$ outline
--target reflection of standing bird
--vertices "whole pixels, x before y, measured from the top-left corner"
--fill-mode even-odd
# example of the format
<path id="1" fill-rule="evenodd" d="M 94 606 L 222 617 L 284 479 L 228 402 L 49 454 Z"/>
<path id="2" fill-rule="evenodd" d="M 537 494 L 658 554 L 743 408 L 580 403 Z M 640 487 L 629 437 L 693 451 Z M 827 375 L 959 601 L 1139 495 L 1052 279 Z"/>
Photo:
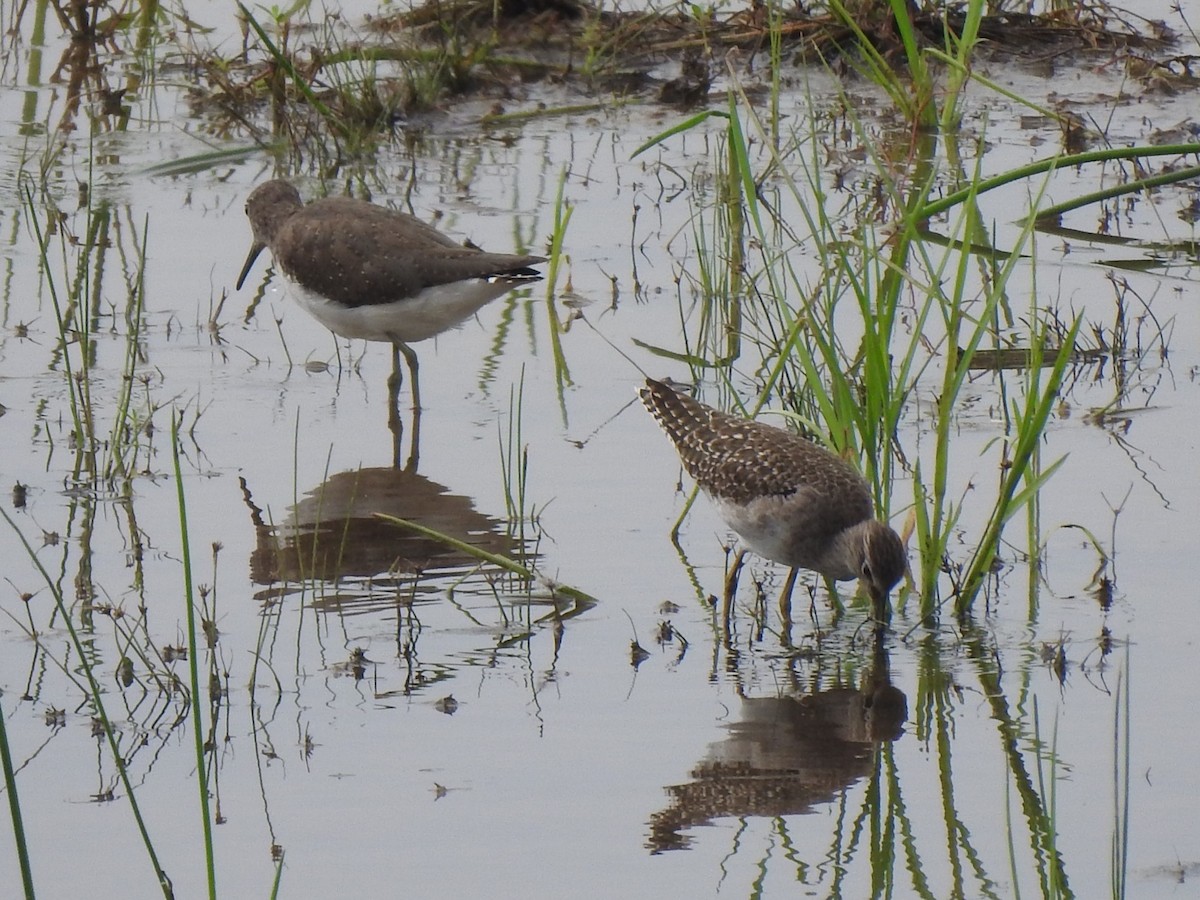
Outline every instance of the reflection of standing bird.
<path id="1" fill-rule="evenodd" d="M 862 476 L 848 463 L 814 443 L 788 431 L 724 413 L 648 378 L 640 398 L 672 440 L 688 473 L 713 502 L 721 516 L 755 553 L 780 564 L 808 569 L 835 580 L 860 579 L 871 597 L 877 619 L 886 618 L 888 594 L 904 575 L 908 558 L 902 541 L 891 527 L 875 518 L 869 488 Z M 734 573 L 740 564 L 744 549 L 734 563 Z"/>
<path id="2" fill-rule="evenodd" d="M 236 283 L 239 290 L 259 253 L 268 247 L 290 284 L 290 293 L 299 304 L 334 333 L 344 337 L 390 342 L 393 346 L 392 404 L 399 386 L 399 355 L 404 355 L 411 373 L 414 410 L 419 410 L 416 354 L 407 344 L 424 340 L 462 323 L 489 302 L 512 289 L 540 279 L 540 274 L 530 266 L 546 261 L 540 256 L 489 253 L 459 244 L 412 216 L 358 199 L 331 196 L 304 205 L 296 188 L 284 180 L 272 180 L 256 188 L 247 199 L 246 212 L 252 226 L 254 243 Z"/>
<path id="3" fill-rule="evenodd" d="M 438 577 L 457 572 L 456 577 L 479 568 L 478 559 L 452 546 L 401 529 L 380 518 L 378 514 L 407 519 L 497 556 L 512 556 L 517 548 L 500 523 L 476 510 L 473 501 L 417 473 L 380 466 L 336 473 L 298 499 L 283 522 L 270 526 L 252 503 L 248 487 L 242 482 L 258 538 L 258 548 L 251 556 L 251 578 L 256 584 L 303 583 L 306 579 L 352 584 L 357 580 L 368 585 L 367 593 L 377 598 L 388 594 L 396 579 L 410 575 Z M 354 593 L 349 588 L 337 596 L 348 597 Z M 395 603 L 394 589 L 389 603 Z"/>

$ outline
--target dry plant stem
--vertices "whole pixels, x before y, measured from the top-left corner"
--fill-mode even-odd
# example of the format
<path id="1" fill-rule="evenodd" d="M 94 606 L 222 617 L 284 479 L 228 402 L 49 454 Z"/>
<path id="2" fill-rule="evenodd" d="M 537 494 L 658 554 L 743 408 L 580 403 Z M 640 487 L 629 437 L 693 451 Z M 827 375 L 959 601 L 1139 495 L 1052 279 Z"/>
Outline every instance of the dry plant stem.
<path id="1" fill-rule="evenodd" d="M 514 124 L 543 119 L 581 114 L 591 112 L 612 110 L 631 104 L 629 99 L 620 99 L 615 101 L 575 104 L 515 111 L 503 113 L 489 113 L 480 117 L 479 124 L 484 126 Z"/>
<path id="2" fill-rule="evenodd" d="M 240 1 L 237 5 L 242 16 L 261 41 L 277 64 L 286 74 L 305 99 L 339 137 L 346 138 L 346 128 L 329 107 L 318 98 L 308 83 L 302 78 L 290 59 L 280 50 L 247 8 Z"/>

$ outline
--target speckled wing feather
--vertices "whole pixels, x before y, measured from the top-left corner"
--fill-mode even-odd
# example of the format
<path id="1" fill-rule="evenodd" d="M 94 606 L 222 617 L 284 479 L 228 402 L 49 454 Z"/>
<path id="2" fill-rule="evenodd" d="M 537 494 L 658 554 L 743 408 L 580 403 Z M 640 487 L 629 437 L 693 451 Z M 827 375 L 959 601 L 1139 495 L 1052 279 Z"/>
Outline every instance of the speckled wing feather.
<path id="1" fill-rule="evenodd" d="M 873 516 L 869 491 L 860 474 L 851 465 L 808 440 L 779 428 L 726 414 L 672 389 L 666 384 L 648 379 L 639 396 L 672 440 L 689 475 L 711 496 L 740 504 L 766 496 L 787 497 L 805 489 L 825 501 L 836 501 L 846 522 L 855 522 Z"/>

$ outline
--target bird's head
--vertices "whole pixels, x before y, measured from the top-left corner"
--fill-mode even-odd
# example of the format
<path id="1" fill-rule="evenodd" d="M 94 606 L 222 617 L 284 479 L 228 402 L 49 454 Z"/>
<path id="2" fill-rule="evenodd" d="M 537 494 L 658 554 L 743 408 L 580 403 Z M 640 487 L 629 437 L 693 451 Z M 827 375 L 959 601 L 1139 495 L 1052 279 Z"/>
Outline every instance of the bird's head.
<path id="1" fill-rule="evenodd" d="M 863 552 L 859 575 L 860 579 L 865 586 L 877 611 L 884 612 L 889 592 L 904 576 L 908 563 L 906 548 L 898 534 L 886 523 L 873 519 L 865 530 Z"/>
<path id="2" fill-rule="evenodd" d="M 257 257 L 263 249 L 271 245 L 282 224 L 304 205 L 297 189 L 287 181 L 276 179 L 261 185 L 251 192 L 245 206 L 245 212 L 251 224 L 253 235 L 253 243 L 236 283 L 236 288 L 240 290 Z"/>

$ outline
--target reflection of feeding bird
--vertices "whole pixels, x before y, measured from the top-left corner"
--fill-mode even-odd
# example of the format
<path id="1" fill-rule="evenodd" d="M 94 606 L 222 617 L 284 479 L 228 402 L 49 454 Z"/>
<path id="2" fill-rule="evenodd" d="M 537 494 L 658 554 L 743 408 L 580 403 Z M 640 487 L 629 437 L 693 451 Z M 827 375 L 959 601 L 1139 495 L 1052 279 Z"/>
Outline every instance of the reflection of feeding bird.
<path id="1" fill-rule="evenodd" d="M 846 685 L 804 696 L 742 698 L 721 740 L 710 745 L 704 758 L 690 770 L 690 781 L 666 787 L 671 802 L 651 817 L 647 846 L 654 854 L 686 847 L 691 843 L 685 830 L 723 818 L 736 818 L 744 823 L 752 817 L 772 818 L 809 813 L 821 805 L 833 802 L 841 790 L 868 776 L 874 770 L 878 743 L 899 739 L 907 716 L 907 701 L 903 692 L 889 684 L 886 690 L 873 695 Z"/>
<path id="2" fill-rule="evenodd" d="M 412 216 L 361 200 L 342 197 L 321 198 L 305 205 L 295 187 L 284 180 L 272 180 L 256 188 L 247 199 L 246 213 L 251 222 L 254 242 L 236 284 L 239 290 L 259 253 L 268 247 L 290 284 L 290 293 L 299 304 L 334 333 L 344 337 L 388 342 L 393 345 L 392 407 L 399 387 L 399 356 L 403 354 L 411 374 L 414 410 L 420 410 L 416 356 L 408 344 L 430 338 L 463 322 L 490 301 L 512 289 L 542 278 L 532 266 L 546 261 L 540 256 L 489 253 L 459 244 Z"/>
<path id="3" fill-rule="evenodd" d="M 850 464 L 810 441 L 788 431 L 721 412 L 650 378 L 639 396 L 672 440 L 688 473 L 713 502 L 724 521 L 760 556 L 788 566 L 808 569 L 835 580 L 859 578 L 872 598 L 876 619 L 885 619 L 887 595 L 903 576 L 908 560 L 903 542 L 891 527 L 875 518 L 868 484 Z M 734 563 L 734 574 L 742 562 L 743 549 Z"/>
<path id="4" fill-rule="evenodd" d="M 876 771 L 878 744 L 901 739 L 908 713 L 906 694 L 890 680 L 890 658 L 885 643 L 885 628 L 875 629 L 872 659 L 862 672 L 857 688 L 842 680 L 844 660 L 826 660 L 834 665 L 826 670 L 819 649 L 814 661 L 824 689 L 809 694 L 742 698 L 733 717 L 726 723 L 724 738 L 710 745 L 704 758 L 692 769 L 690 782 L 666 787 L 671 803 L 651 817 L 648 847 L 655 853 L 684 848 L 691 842 L 684 830 L 721 818 L 736 817 L 743 825 L 749 817 L 779 817 L 810 812 L 820 805 L 833 802 L 843 789 Z M 739 695 L 744 682 L 736 679 Z"/>

